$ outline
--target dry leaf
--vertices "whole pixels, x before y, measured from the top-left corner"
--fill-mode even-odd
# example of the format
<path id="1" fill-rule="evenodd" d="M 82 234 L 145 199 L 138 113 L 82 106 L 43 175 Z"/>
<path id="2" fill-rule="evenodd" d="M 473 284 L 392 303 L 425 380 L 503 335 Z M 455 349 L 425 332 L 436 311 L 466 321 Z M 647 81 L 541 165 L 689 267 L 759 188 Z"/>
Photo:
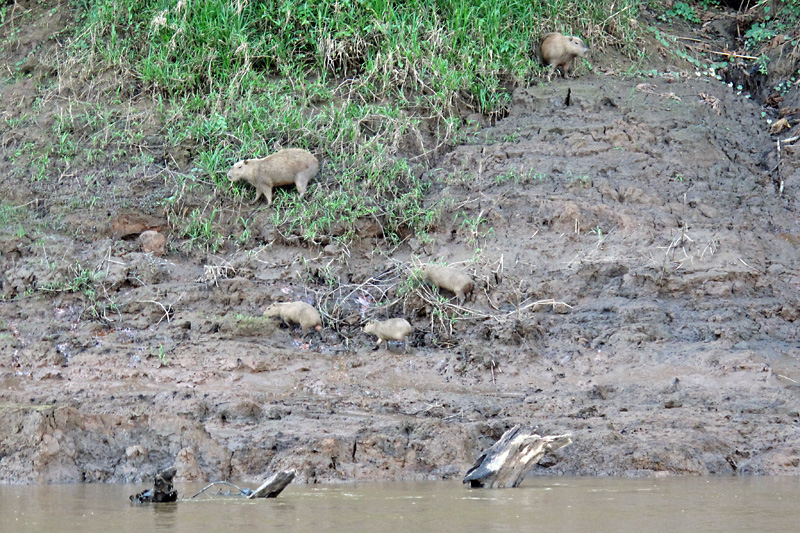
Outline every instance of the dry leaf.
<path id="1" fill-rule="evenodd" d="M 720 106 L 719 99 L 711 95 L 704 93 L 700 93 L 699 95 L 705 104 L 709 105 L 716 111 L 718 115 L 721 114 L 721 110 Z"/>
<path id="2" fill-rule="evenodd" d="M 779 133 L 785 129 L 789 129 L 790 125 L 788 119 L 784 117 L 774 123 L 770 127 L 770 133 L 775 134 Z"/>

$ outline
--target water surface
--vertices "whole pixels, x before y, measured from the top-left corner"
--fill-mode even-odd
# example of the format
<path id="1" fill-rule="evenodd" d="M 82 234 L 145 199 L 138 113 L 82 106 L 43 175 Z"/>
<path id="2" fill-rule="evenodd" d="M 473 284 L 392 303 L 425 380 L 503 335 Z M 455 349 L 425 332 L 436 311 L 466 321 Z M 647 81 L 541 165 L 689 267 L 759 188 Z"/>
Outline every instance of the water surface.
<path id="1" fill-rule="evenodd" d="M 529 478 L 519 488 L 499 490 L 469 489 L 459 482 L 395 483 L 373 483 L 338 485 L 291 485 L 275 500 L 248 500 L 237 497 L 210 496 L 218 489 L 212 489 L 194 499 L 171 504 L 132 505 L 127 497 L 148 487 L 141 485 L 105 485 L 101 484 L 26 486 L 0 485 L 0 531 L 104 531 L 123 532 L 172 531 L 176 532 L 229 531 L 240 533 L 269 530 L 300 531 L 570 531 L 701 532 L 722 531 L 797 531 L 800 526 L 800 478 L 750 477 L 678 478 L 655 479 L 579 478 Z M 188 498 L 207 484 L 177 484 L 181 498 Z"/>

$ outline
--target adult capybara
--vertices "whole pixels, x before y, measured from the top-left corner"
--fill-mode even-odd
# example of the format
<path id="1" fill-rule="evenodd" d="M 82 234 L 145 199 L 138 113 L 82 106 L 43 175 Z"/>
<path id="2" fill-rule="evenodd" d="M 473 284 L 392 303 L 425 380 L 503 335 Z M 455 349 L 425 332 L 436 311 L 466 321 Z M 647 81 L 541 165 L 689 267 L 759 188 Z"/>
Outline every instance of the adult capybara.
<path id="1" fill-rule="evenodd" d="M 569 77 L 569 73 L 576 57 L 586 58 L 589 54 L 589 49 L 580 37 L 566 36 L 557 32 L 545 34 L 542 40 L 540 47 L 541 57 L 544 64 L 550 66 L 548 73 L 548 81 L 557 67 L 561 67 L 563 77 Z"/>
<path id="2" fill-rule="evenodd" d="M 428 264 L 421 267 L 421 275 L 422 279 L 431 283 L 440 289 L 445 289 L 454 293 L 458 298 L 460 305 L 464 302 L 466 295 L 472 292 L 473 288 L 473 282 L 470 276 L 459 270 L 446 266 L 432 264 Z"/>
<path id="3" fill-rule="evenodd" d="M 267 200 L 267 207 L 272 205 L 272 188 L 276 186 L 295 184 L 301 198 L 305 194 L 309 181 L 318 173 L 319 165 L 317 158 L 307 150 L 301 149 L 284 149 L 264 158 L 258 159 L 245 159 L 234 164 L 227 175 L 231 182 L 246 181 L 255 187 L 257 193 L 253 203 L 257 202 L 262 193 Z"/>
<path id="4" fill-rule="evenodd" d="M 300 324 L 304 336 L 311 327 L 320 333 L 321 329 L 321 318 L 319 312 L 312 306 L 304 302 L 296 301 L 295 302 L 275 303 L 266 308 L 263 314 L 266 317 L 272 317 L 279 316 L 287 325 L 292 324 Z"/>
<path id="5" fill-rule="evenodd" d="M 370 321 L 364 327 L 364 332 L 368 334 L 374 334 L 378 336 L 378 342 L 374 349 L 377 349 L 383 341 L 395 340 L 397 341 L 404 340 L 404 353 L 406 352 L 408 343 L 408 338 L 414 330 L 409 322 L 401 318 L 394 318 L 384 321 Z"/>

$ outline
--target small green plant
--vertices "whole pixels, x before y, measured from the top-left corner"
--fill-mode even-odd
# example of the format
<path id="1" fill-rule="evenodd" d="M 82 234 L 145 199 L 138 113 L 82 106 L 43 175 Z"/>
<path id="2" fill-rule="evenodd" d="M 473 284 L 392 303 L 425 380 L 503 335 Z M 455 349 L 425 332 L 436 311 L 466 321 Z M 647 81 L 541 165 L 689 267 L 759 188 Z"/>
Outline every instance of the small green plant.
<path id="1" fill-rule="evenodd" d="M 250 241 L 251 237 L 251 232 L 248 226 L 249 222 L 249 219 L 245 219 L 243 216 L 238 219 L 242 226 L 242 233 L 236 238 L 237 242 L 241 245 L 246 245 Z"/>
<path id="2" fill-rule="evenodd" d="M 781 95 L 785 95 L 791 90 L 792 86 L 792 82 L 789 80 L 784 80 L 776 85 L 774 90 Z"/>
<path id="3" fill-rule="evenodd" d="M 483 216 L 483 211 L 480 212 L 476 218 L 470 218 L 465 212 L 458 212 L 455 218 L 455 224 L 461 219 L 460 228 L 466 230 L 467 238 L 467 242 L 470 244 L 476 244 L 480 238 L 487 238 L 494 234 L 494 230 L 492 226 L 490 228 L 488 219 Z"/>
<path id="4" fill-rule="evenodd" d="M 671 19 L 677 17 L 683 18 L 685 20 L 692 23 L 698 24 L 702 22 L 700 18 L 697 14 L 694 8 L 685 2 L 676 2 L 673 6 L 673 8 L 667 11 L 659 17 L 662 21 L 667 22 Z"/>
<path id="5" fill-rule="evenodd" d="M 768 41 L 774 37 L 777 33 L 775 30 L 769 27 L 766 22 L 754 23 L 745 33 L 745 40 L 749 48 L 753 48 L 762 42 Z"/>
<path id="6" fill-rule="evenodd" d="M 770 59 L 766 54 L 762 53 L 755 62 L 758 69 L 759 73 L 766 76 L 768 73 L 768 67 Z"/>
<path id="7" fill-rule="evenodd" d="M 566 175 L 569 183 L 576 184 L 582 189 L 590 187 L 592 182 L 591 177 L 587 175 L 573 175 L 571 171 L 568 171 Z"/>
<path id="8" fill-rule="evenodd" d="M 520 180 L 519 174 L 512 169 L 503 173 L 495 175 L 494 179 L 495 183 L 503 183 L 508 181 L 512 181 L 516 184 L 518 184 Z"/>
<path id="9" fill-rule="evenodd" d="M 543 182 L 547 178 L 547 174 L 542 172 L 535 172 L 531 170 L 528 175 L 529 180 L 531 181 L 535 180 L 536 181 Z"/>
<path id="10" fill-rule="evenodd" d="M 160 366 L 168 366 L 169 362 L 167 353 L 162 344 L 160 342 L 157 351 L 154 350 L 154 347 L 150 346 L 150 356 L 157 356 L 159 361 Z"/>
<path id="11" fill-rule="evenodd" d="M 181 231 L 181 235 L 188 238 L 188 246 L 190 249 L 196 247 L 201 249 L 207 252 L 216 253 L 224 243 L 224 239 L 221 234 L 217 232 L 214 223 L 214 219 L 219 210 L 215 208 L 207 218 L 201 209 L 194 209 L 189 216 L 185 228 Z"/>
<path id="12" fill-rule="evenodd" d="M 27 122 L 28 116 L 26 113 L 18 117 L 6 118 L 5 117 L 4 121 L 6 125 L 9 129 L 13 129 L 24 126 Z"/>
<path id="13" fill-rule="evenodd" d="M 601 245 L 604 241 L 605 237 L 602 230 L 599 225 L 589 231 L 591 232 L 591 233 L 596 235 L 598 239 L 598 245 Z"/>
<path id="14" fill-rule="evenodd" d="M 8 204 L 4 201 L 0 201 L 0 227 L 15 223 L 19 221 L 21 217 L 21 207 Z"/>
<path id="15" fill-rule="evenodd" d="M 82 294 L 84 306 L 84 314 L 105 323 L 113 321 L 108 317 L 108 312 L 119 313 L 118 307 L 114 299 L 108 297 L 102 284 L 103 273 L 96 269 L 86 268 L 77 261 L 74 266 L 69 266 L 67 276 L 61 280 L 44 285 L 41 290 L 45 292 L 61 292 Z"/>

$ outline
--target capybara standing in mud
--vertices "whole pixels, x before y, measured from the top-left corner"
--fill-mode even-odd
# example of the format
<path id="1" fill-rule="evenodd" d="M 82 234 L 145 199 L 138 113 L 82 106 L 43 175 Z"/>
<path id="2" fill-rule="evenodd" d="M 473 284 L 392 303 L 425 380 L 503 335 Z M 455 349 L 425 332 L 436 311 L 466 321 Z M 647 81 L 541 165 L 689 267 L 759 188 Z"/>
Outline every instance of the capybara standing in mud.
<path id="1" fill-rule="evenodd" d="M 264 158 L 258 159 L 245 159 L 234 164 L 227 175 L 231 182 L 245 181 L 256 187 L 256 196 L 253 203 L 257 202 L 262 193 L 267 200 L 267 207 L 272 205 L 272 188 L 276 186 L 295 184 L 301 198 L 304 194 L 310 180 L 318 173 L 319 165 L 317 158 L 307 150 L 301 149 L 284 149 Z"/>
<path id="2" fill-rule="evenodd" d="M 274 303 L 267 307 L 263 314 L 266 317 L 272 317 L 279 316 L 287 325 L 294 324 L 300 324 L 304 336 L 310 328 L 314 328 L 317 332 L 321 332 L 321 318 L 319 312 L 312 306 L 304 302 L 298 301 L 294 302 L 278 303 Z"/>
<path id="3" fill-rule="evenodd" d="M 589 54 L 589 49 L 580 37 L 566 36 L 560 33 L 554 32 L 545 35 L 542 40 L 540 48 L 542 61 L 547 65 L 551 66 L 548 72 L 548 80 L 550 79 L 554 71 L 557 67 L 561 67 L 563 77 L 569 77 L 569 73 L 576 57 L 586 58 Z"/>
<path id="4" fill-rule="evenodd" d="M 395 318 L 384 321 L 371 321 L 366 324 L 363 331 L 368 334 L 374 334 L 378 336 L 378 342 L 374 349 L 377 349 L 383 341 L 395 340 L 396 341 L 404 341 L 404 347 L 403 352 L 407 352 L 408 338 L 414 330 L 409 322 L 401 318 Z"/>
<path id="5" fill-rule="evenodd" d="M 441 289 L 445 289 L 451 291 L 458 297 L 459 305 L 463 303 L 467 294 L 471 293 L 473 289 L 473 282 L 470 276 L 456 269 L 446 266 L 432 264 L 428 264 L 421 267 L 421 275 L 422 279 L 431 283 Z"/>

